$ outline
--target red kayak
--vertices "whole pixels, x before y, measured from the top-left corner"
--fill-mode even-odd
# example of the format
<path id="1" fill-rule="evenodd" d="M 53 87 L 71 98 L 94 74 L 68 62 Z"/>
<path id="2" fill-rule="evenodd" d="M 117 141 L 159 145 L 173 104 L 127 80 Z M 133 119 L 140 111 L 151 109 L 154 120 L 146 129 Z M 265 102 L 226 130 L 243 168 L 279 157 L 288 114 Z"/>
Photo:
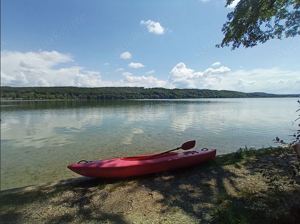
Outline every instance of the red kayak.
<path id="1" fill-rule="evenodd" d="M 135 176 L 139 176 L 154 173 L 187 167 L 200 164 L 206 161 L 215 159 L 216 155 L 216 149 L 204 150 L 197 150 L 181 152 L 177 153 L 173 152 L 161 153 L 159 154 L 145 155 L 130 157 L 116 158 L 104 160 L 90 161 L 86 161 L 84 160 L 77 163 L 70 164 L 68 168 L 78 174 L 89 177 L 116 178 L 123 178 Z"/>

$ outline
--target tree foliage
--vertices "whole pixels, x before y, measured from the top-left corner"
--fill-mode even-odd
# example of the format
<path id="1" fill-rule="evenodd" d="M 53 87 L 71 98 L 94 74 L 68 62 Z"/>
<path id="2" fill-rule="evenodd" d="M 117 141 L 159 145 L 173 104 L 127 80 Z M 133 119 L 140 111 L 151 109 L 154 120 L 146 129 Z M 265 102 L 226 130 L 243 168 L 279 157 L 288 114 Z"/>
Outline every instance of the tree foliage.
<path id="1" fill-rule="evenodd" d="M 254 93 L 246 93 L 234 91 L 222 90 L 196 89 L 174 89 L 154 88 L 132 87 L 99 87 L 95 88 L 63 87 L 1 87 L 1 99 L 9 99 L 16 100 L 14 99 L 27 100 L 45 100 L 49 99 L 72 100 L 102 100 L 125 99 L 171 99 L 194 98 L 230 98 L 253 97 L 276 97 L 280 96 L 285 97 L 292 96 L 299 96 L 299 94 L 291 94 L 281 95 L 262 93 L 258 92 Z"/>
<path id="2" fill-rule="evenodd" d="M 230 46 L 234 49 L 240 47 L 241 45 L 247 48 L 252 47 L 260 43 L 264 43 L 271 39 L 280 39 L 284 37 L 293 37 L 300 34 L 300 0 L 240 0 L 234 9 L 234 10 L 227 14 L 227 21 L 223 26 L 222 30 L 224 37 L 220 45 L 216 46 L 221 47 Z M 232 4 L 234 0 L 227 0 L 226 6 Z"/>

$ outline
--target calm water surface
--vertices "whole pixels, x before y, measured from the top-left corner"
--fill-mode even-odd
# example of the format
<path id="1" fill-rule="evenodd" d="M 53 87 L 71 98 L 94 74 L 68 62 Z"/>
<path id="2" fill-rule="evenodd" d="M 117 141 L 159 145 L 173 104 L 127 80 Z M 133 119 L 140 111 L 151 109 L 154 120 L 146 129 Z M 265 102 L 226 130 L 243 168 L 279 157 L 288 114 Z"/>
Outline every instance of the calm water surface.
<path id="1" fill-rule="evenodd" d="M 289 140 L 296 126 L 292 121 L 296 118 L 297 98 L 263 98 L 259 99 L 204 99 L 182 100 L 155 100 L 95 102 L 2 102 L 1 109 L 1 189 L 11 188 L 47 182 L 77 176 L 66 168 L 66 164 L 83 159 L 89 160 L 157 151 L 173 148 L 190 139 L 197 139 L 197 147 L 210 147 L 217 148 L 219 154 L 235 151 L 241 147 L 248 146 L 260 147 L 274 145 L 272 141 L 276 135 Z"/>

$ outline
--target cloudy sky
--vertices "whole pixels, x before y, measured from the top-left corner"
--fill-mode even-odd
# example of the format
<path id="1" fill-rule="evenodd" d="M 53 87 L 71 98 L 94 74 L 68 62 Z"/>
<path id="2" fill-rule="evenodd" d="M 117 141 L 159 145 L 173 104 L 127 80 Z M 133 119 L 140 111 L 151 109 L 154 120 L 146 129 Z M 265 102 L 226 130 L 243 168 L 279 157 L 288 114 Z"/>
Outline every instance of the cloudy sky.
<path id="1" fill-rule="evenodd" d="M 155 0 L 151 1 L 127 0 L 104 0 L 100 1 L 62 0 L 41 1 L 37 0 L 2 0 L 1 7 L 1 86 L 82 86 L 86 87 L 105 86 L 142 86 L 147 87 L 224 89 L 248 92 L 261 91 L 275 93 L 300 93 L 300 37 L 281 40 L 274 40 L 250 49 L 239 48 L 233 51 L 229 48 L 216 48 L 215 45 L 221 42 L 222 38 L 221 28 L 233 6 L 226 8 L 224 0 Z"/>

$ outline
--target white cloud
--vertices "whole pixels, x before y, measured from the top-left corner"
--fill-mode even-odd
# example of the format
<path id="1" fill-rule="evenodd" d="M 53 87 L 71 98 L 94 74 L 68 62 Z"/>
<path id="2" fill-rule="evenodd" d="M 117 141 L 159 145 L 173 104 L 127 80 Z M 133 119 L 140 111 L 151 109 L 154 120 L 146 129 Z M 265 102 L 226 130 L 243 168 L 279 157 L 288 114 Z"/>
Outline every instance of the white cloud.
<path id="1" fill-rule="evenodd" d="M 132 62 L 127 65 L 131 68 L 137 69 L 140 68 L 143 68 L 145 66 L 141 63 L 136 62 Z"/>
<path id="2" fill-rule="evenodd" d="M 171 71 L 172 76 L 175 78 L 195 78 L 204 74 L 200 72 L 196 72 L 192 69 L 186 67 L 185 63 L 181 62 L 176 65 L 175 66 Z"/>
<path id="3" fill-rule="evenodd" d="M 170 73 L 171 75 L 171 77 L 170 82 L 175 86 L 181 88 L 196 88 L 197 84 L 196 81 L 202 77 L 204 75 L 203 72 L 196 72 L 192 69 L 188 68 L 183 62 L 181 62 L 176 65 L 173 68 Z"/>
<path id="4" fill-rule="evenodd" d="M 214 0 L 213 0 L 197 0 L 202 3 L 207 3 L 211 2 L 220 3 L 224 5 L 225 3 L 226 5 L 226 0 L 224 4 L 224 1 Z M 234 9 L 239 2 L 241 0 L 233 0 L 233 1 L 229 6 L 228 4 L 227 8 L 232 9 Z"/>
<path id="5" fill-rule="evenodd" d="M 148 75 L 156 73 L 155 72 L 155 70 L 151 70 L 145 73 Z"/>
<path id="6" fill-rule="evenodd" d="M 231 90 L 247 92 L 259 92 L 282 93 L 300 93 L 300 71 L 294 71 L 282 70 L 278 68 L 261 69 L 243 70 L 237 70 L 233 71 L 229 68 L 220 64 L 212 66 L 202 71 L 194 71 L 193 69 L 189 68 L 182 62 L 179 62 L 170 72 L 171 75 L 169 81 L 171 85 L 181 88 L 199 88 L 223 90 Z"/>
<path id="7" fill-rule="evenodd" d="M 84 87 L 109 86 L 129 86 L 152 87 L 178 88 L 221 89 L 249 92 L 291 93 L 300 93 L 300 71 L 284 70 L 279 68 L 251 69 L 245 69 L 233 70 L 221 64 L 220 62 L 214 63 L 208 68 L 198 71 L 188 67 L 185 63 L 181 62 L 177 64 L 171 69 L 169 79 L 163 80 L 152 75 L 154 71 L 147 72 L 143 75 L 138 76 L 120 69 L 119 72 L 122 71 L 123 79 L 113 81 L 103 80 L 100 73 L 101 72 L 88 70 L 80 66 L 74 66 L 73 63 L 75 63 L 70 55 L 54 51 L 23 52 L 13 51 L 3 51 L 1 54 L 1 86 L 80 86 Z"/>
<path id="8" fill-rule="evenodd" d="M 161 35 L 165 33 L 165 30 L 163 26 L 158 22 L 152 21 L 153 20 L 148 20 L 146 21 L 142 20 L 141 19 L 140 24 L 146 27 L 148 31 L 149 32 L 157 35 Z"/>
<path id="9" fill-rule="evenodd" d="M 132 73 L 126 72 L 124 73 L 123 74 L 124 78 L 123 82 L 126 83 L 127 86 L 146 87 L 148 88 L 153 87 L 168 87 L 168 85 L 167 81 L 157 79 L 156 77 L 152 76 L 134 76 Z"/>
<path id="10" fill-rule="evenodd" d="M 239 2 L 241 0 L 234 0 L 231 4 L 226 7 L 232 9 L 236 7 L 236 6 Z"/>
<path id="11" fill-rule="evenodd" d="M 127 60 L 132 58 L 132 54 L 129 52 L 128 51 L 121 53 L 120 56 L 121 59 Z"/>
<path id="12" fill-rule="evenodd" d="M 73 66 L 65 63 L 72 63 L 73 61 L 72 56 L 54 51 L 26 52 L 18 52 L 6 51 L 1 53 L 1 85 L 6 86 L 77 86 L 81 87 L 112 86 L 133 86 L 158 87 L 167 86 L 167 81 L 160 80 L 153 76 L 135 76 L 131 73 L 127 72 L 123 72 L 124 79 L 121 79 L 117 81 L 107 81 L 102 79 L 100 72 L 87 70 L 79 66 Z M 142 63 L 133 63 L 133 67 L 143 67 Z M 119 69 L 119 71 L 124 71 L 124 69 Z"/>
<path id="13" fill-rule="evenodd" d="M 229 77 L 223 77 L 222 83 L 218 84 L 230 89 L 236 89 L 240 91 L 249 92 L 259 92 L 282 93 L 300 93 L 300 71 L 292 71 L 284 70 L 277 68 L 271 68 L 269 69 L 262 69 L 242 70 L 232 71 Z M 234 79 L 230 77 L 231 75 Z"/>
<path id="14" fill-rule="evenodd" d="M 223 74 L 231 71 L 231 69 L 225 66 L 221 66 L 217 67 L 215 66 L 213 67 L 208 68 L 204 71 L 204 75 L 215 74 Z"/>
<path id="15" fill-rule="evenodd" d="M 124 70 L 124 68 L 118 68 L 114 71 L 119 72 L 125 71 Z"/>
<path id="16" fill-rule="evenodd" d="M 223 74 L 229 71 L 230 71 L 230 69 L 224 66 L 207 68 L 206 70 L 197 72 L 192 69 L 187 67 L 183 62 L 180 62 L 171 70 L 170 75 L 171 73 L 170 81 L 172 84 L 178 87 L 183 88 L 199 88 L 199 85 L 200 86 L 204 87 L 206 82 L 212 82 L 219 79 L 219 77 L 214 76 L 216 75 Z"/>
<path id="17" fill-rule="evenodd" d="M 62 67 L 61 65 L 68 62 L 72 62 L 73 60 L 70 55 L 60 53 L 56 51 L 23 52 L 5 51 L 1 53 L 1 85 L 18 86 L 99 86 L 105 84 L 102 80 L 99 72 L 91 71 L 85 69 L 79 66 L 66 66 Z"/>
<path id="18" fill-rule="evenodd" d="M 221 65 L 221 63 L 217 61 L 218 62 L 216 62 L 211 65 L 212 67 L 216 67 Z"/>
<path id="19" fill-rule="evenodd" d="M 125 76 L 129 76 L 134 75 L 132 73 L 128 72 L 123 72 L 122 75 Z"/>

